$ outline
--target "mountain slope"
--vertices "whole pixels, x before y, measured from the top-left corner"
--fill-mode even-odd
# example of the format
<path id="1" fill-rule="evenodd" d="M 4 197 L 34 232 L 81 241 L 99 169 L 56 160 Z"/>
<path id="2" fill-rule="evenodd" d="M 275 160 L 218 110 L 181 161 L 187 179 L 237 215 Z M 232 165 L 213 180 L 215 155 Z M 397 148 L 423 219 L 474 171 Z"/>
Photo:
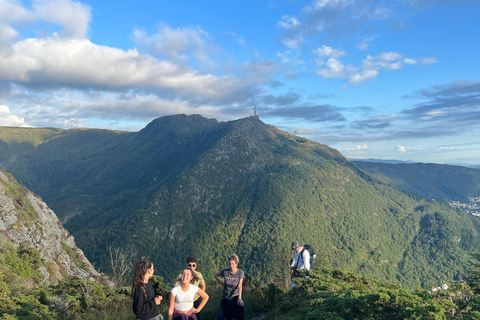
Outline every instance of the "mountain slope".
<path id="1" fill-rule="evenodd" d="M 356 165 L 384 183 L 389 184 L 403 191 L 430 199 L 447 202 L 454 201 L 468 202 L 468 197 L 480 196 L 480 170 L 458 166 L 434 164 L 415 163 L 407 164 L 404 163 L 392 164 L 358 161 L 354 161 Z"/>
<path id="2" fill-rule="evenodd" d="M 19 250 L 31 252 L 38 252 L 39 258 L 36 271 L 41 275 L 40 284 L 54 284 L 60 279 L 74 275 L 91 280 L 99 279 L 100 275 L 85 257 L 82 251 L 75 245 L 74 238 L 64 229 L 53 211 L 39 198 L 24 187 L 20 186 L 15 179 L 4 171 L 0 171 L 0 239 L 3 247 L 13 246 Z M 8 263 L 8 259 L 2 256 L 5 259 L 0 259 L 2 263 Z"/>
<path id="3" fill-rule="evenodd" d="M 255 278 L 278 281 L 287 278 L 290 242 L 294 240 L 314 245 L 319 257 L 317 263 L 347 268 L 378 279 L 398 281 L 410 288 L 420 285 L 428 287 L 453 278 L 462 278 L 467 268 L 468 253 L 480 249 L 479 226 L 475 218 L 441 203 L 415 199 L 369 175 L 332 148 L 287 133 L 265 124 L 255 116 L 225 123 L 197 116 L 178 115 L 156 119 L 140 132 L 124 133 L 102 130 L 68 130 L 40 144 L 20 160 L 25 169 L 18 171 L 23 181 L 51 205 L 89 258 L 104 270 L 108 270 L 108 247 L 122 247 L 130 253 L 132 260 L 148 257 L 154 261 L 158 273 L 168 278 L 177 274 L 187 255 L 197 255 L 208 281 L 211 274 L 226 266 L 226 258 L 235 251 L 241 257 L 240 267 Z"/>

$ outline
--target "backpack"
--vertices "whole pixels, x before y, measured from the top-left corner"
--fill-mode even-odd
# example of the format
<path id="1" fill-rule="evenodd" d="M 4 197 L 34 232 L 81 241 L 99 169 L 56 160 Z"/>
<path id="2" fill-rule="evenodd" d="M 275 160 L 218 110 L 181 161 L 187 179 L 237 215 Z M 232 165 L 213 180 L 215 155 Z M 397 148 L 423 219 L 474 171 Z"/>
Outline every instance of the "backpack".
<path id="1" fill-rule="evenodd" d="M 303 250 L 307 250 L 309 252 L 310 256 L 310 269 L 313 269 L 314 267 L 316 255 L 314 249 L 312 245 L 306 244 L 303 247 L 302 251 L 300 252 L 300 256 L 303 257 Z"/>

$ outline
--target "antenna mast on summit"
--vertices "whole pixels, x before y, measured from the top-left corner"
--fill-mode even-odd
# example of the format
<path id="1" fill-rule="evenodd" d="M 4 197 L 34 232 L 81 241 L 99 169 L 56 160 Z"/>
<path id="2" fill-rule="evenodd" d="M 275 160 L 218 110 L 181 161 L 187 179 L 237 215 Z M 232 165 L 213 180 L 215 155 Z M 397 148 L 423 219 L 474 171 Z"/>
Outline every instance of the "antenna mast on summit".
<path id="1" fill-rule="evenodd" d="M 256 111 L 257 111 L 256 105 L 254 105 L 254 117 L 259 118 L 259 116 L 258 116 Z"/>

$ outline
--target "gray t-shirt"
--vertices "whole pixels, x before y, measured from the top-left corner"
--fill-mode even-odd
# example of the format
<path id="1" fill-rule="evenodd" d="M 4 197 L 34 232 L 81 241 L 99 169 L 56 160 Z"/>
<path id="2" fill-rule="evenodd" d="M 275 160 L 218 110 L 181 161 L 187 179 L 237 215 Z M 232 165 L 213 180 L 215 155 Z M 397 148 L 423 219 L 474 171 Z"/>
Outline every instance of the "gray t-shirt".
<path id="1" fill-rule="evenodd" d="M 239 269 L 233 274 L 231 274 L 230 269 L 222 269 L 224 270 L 220 271 L 220 277 L 221 275 L 224 279 L 224 283 L 225 285 L 222 291 L 222 294 L 221 299 L 230 299 L 234 297 L 239 295 L 239 288 L 238 286 L 240 279 L 244 279 L 245 277 L 243 270 Z"/>

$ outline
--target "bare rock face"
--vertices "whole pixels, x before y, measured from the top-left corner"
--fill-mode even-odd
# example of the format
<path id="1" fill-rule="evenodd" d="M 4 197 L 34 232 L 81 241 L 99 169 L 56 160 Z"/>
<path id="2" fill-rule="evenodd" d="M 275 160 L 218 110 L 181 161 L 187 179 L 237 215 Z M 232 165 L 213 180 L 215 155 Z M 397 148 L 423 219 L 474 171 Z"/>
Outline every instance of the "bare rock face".
<path id="1" fill-rule="evenodd" d="M 88 280 L 97 280 L 104 275 L 97 272 L 84 255 L 83 251 L 75 245 L 74 239 L 62 225 L 55 213 L 37 196 L 24 187 L 20 186 L 13 177 L 0 170 L 0 241 L 11 241 L 15 246 L 32 247 L 39 251 L 40 255 L 47 262 L 38 269 L 44 277 L 42 284 L 55 284 L 60 278 L 76 275 Z"/>

